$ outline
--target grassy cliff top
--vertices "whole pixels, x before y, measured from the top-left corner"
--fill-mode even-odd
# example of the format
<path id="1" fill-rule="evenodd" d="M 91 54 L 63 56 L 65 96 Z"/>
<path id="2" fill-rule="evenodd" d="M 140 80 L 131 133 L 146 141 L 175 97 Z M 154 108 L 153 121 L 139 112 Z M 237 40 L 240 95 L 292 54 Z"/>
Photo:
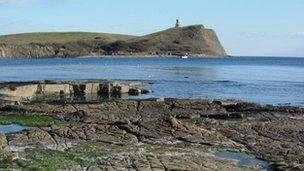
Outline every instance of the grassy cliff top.
<path id="1" fill-rule="evenodd" d="M 1 55 L 6 57 L 21 56 L 33 57 L 46 56 L 56 56 L 60 55 L 67 56 L 80 56 L 118 54 L 128 55 L 137 54 L 146 54 L 150 55 L 161 54 L 172 54 L 176 55 L 187 54 L 191 54 L 211 56 L 225 56 L 227 55 L 216 34 L 212 29 L 207 29 L 202 25 L 192 25 L 178 28 L 169 28 L 169 29 L 142 36 L 136 36 L 116 34 L 80 32 L 60 32 L 38 33 L 29 33 L 0 36 L 0 46 L 2 46 Z M 64 48 L 57 48 L 63 46 Z"/>
<path id="2" fill-rule="evenodd" d="M 175 38 L 183 32 L 188 30 L 192 31 L 197 30 L 204 28 L 202 25 L 194 25 L 192 26 L 187 26 L 179 28 L 172 28 L 143 36 L 137 36 L 118 34 L 101 33 L 89 32 L 48 32 L 26 33 L 6 35 L 0 35 L 0 43 L 11 44 L 16 44 L 41 43 L 62 43 L 80 41 L 87 41 L 98 40 L 108 42 L 114 42 L 119 40 L 126 41 L 152 39 L 150 40 L 155 40 L 163 38 L 163 40 Z"/>
<path id="3" fill-rule="evenodd" d="M 109 42 L 114 42 L 118 40 L 126 40 L 137 37 L 135 36 L 116 34 L 101 33 L 85 32 L 44 32 L 42 33 L 28 33 L 18 34 L 6 35 L 0 36 L 0 43 L 13 44 L 18 44 L 39 43 L 62 43 L 80 41 L 88 41 L 97 40 Z"/>

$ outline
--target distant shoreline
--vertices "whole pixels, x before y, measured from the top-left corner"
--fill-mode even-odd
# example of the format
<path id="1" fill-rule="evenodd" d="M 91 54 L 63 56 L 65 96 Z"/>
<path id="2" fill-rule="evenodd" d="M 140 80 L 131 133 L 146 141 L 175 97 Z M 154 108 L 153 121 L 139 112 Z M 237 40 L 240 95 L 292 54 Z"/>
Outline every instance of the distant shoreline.
<path id="1" fill-rule="evenodd" d="M 122 58 L 143 58 L 141 59 L 148 58 L 181 58 L 181 56 L 173 55 L 101 55 L 97 56 L 86 56 L 66 57 L 51 57 L 31 58 L 18 57 L 8 58 L 1 58 L 0 56 L 0 60 L 17 60 L 28 59 L 32 60 L 39 59 L 84 59 L 97 58 L 95 59 L 108 58 L 106 59 L 115 58 L 117 59 Z M 303 59 L 304 57 L 288 56 L 234 56 L 230 55 L 226 56 L 206 56 L 192 55 L 187 56 L 190 58 L 213 59 L 224 59 L 243 58 L 287 58 L 285 59 L 292 58 L 296 58 Z"/>
<path id="2" fill-rule="evenodd" d="M 183 56 L 173 55 L 102 55 L 94 56 L 89 55 L 87 56 L 79 56 L 71 57 L 73 56 L 67 57 L 59 57 L 61 56 L 55 57 L 43 57 L 39 58 L 35 57 L 28 58 L 30 57 L 20 57 L 2 58 L 0 56 L 0 60 L 8 60 L 13 59 L 11 60 L 18 59 L 32 59 L 30 60 L 39 59 L 72 59 L 79 58 L 77 59 L 94 58 L 180 58 Z M 217 59 L 222 58 L 226 58 L 228 59 L 233 57 L 235 56 L 213 56 L 195 55 L 186 55 L 190 58 L 212 58 Z"/>
<path id="3" fill-rule="evenodd" d="M 104 33 L 76 33 L 72 32 L 60 33 L 30 33 L 14 35 L 0 36 L 0 58 L 46 58 L 63 57 L 100 56 L 107 57 L 118 56 L 131 57 L 144 56 L 142 57 L 175 56 L 181 56 L 186 55 L 200 57 L 210 57 L 227 56 L 227 54 L 220 42 L 216 34 L 212 29 L 208 29 L 201 25 L 191 25 L 193 26 L 177 27 L 142 36 L 121 35 Z"/>
<path id="4" fill-rule="evenodd" d="M 101 55 L 99 56 L 85 56 L 73 57 L 76 58 L 179 58 L 182 56 L 176 55 Z M 229 58 L 233 56 L 213 56 L 197 55 L 186 55 L 190 58 Z"/>

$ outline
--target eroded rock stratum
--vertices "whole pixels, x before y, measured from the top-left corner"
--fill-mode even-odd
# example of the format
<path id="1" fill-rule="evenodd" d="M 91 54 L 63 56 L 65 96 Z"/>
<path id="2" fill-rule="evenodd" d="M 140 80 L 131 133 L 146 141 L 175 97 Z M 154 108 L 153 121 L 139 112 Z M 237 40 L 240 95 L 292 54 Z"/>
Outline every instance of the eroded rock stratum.
<path id="1" fill-rule="evenodd" d="M 38 123 L 37 117 L 46 115 L 57 121 L 17 133 L 1 137 L 0 144 L 1 155 L 6 150 L 6 156 L 0 155 L 3 161 L 0 166 L 4 168 L 36 168 L 41 169 L 45 168 L 71 170 L 264 170 L 263 166 L 241 166 L 232 160 L 222 159 L 213 155 L 214 151 L 225 150 L 247 153 L 269 162 L 271 168 L 281 170 L 304 170 L 304 164 L 304 113 L 303 109 L 292 107 L 286 107 L 266 106 L 238 101 L 177 100 L 173 99 L 159 100 L 117 100 L 89 103 L 66 103 L 52 102 L 28 103 L 13 105 L 3 103 L 0 108 L 1 116 L 9 117 L 24 116 L 35 117 Z"/>
<path id="2" fill-rule="evenodd" d="M 97 100 L 101 98 L 108 98 L 125 96 L 130 95 L 136 96 L 142 94 L 146 94 L 150 92 L 150 90 L 143 89 L 141 83 L 137 82 L 124 83 L 114 82 L 103 82 L 99 81 L 91 82 L 80 82 L 76 83 L 68 82 L 41 81 L 40 81 L 34 82 L 14 82 L 0 83 L 0 100 L 9 101 L 23 101 L 37 99 L 72 99 Z"/>

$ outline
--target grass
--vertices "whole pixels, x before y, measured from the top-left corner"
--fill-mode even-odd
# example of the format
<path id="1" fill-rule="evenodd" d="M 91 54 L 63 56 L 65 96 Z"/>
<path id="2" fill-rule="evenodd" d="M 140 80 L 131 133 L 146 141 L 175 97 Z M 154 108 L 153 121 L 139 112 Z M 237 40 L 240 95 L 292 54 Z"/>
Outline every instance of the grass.
<path id="1" fill-rule="evenodd" d="M 17 44 L 19 45 L 31 43 L 45 43 L 49 42 L 54 43 L 62 43 L 80 41 L 91 41 L 96 40 L 108 42 L 114 42 L 118 40 L 126 40 L 136 37 L 134 36 L 127 35 L 113 34 L 102 33 L 84 32 L 46 32 L 44 33 L 26 33 L 20 34 L 6 35 L 0 36 L 0 43 L 13 44 Z"/>
<path id="2" fill-rule="evenodd" d="M 154 42 L 154 41 L 159 42 L 157 41 L 165 42 L 169 39 L 175 38 L 180 36 L 183 31 L 188 30 L 192 33 L 193 32 L 188 28 L 192 27 L 185 27 L 177 29 L 173 28 L 143 36 L 136 36 L 117 34 L 100 33 L 88 32 L 44 32 L 16 34 L 0 36 L 0 43 L 15 44 L 26 44 L 34 42 L 37 43 L 44 43 L 48 42 L 57 43 L 62 43 L 80 41 L 89 41 L 98 40 L 108 42 L 114 42 L 119 40 L 124 41 L 133 41 L 148 40 Z M 191 26 L 197 29 L 201 26 Z"/>
<path id="3" fill-rule="evenodd" d="M 64 122 L 53 118 L 49 116 L 43 116 L 25 115 L 7 115 L 5 116 L 0 116 L 0 125 L 18 124 L 23 126 L 34 127 L 43 127 L 51 125 L 63 125 L 64 123 Z"/>

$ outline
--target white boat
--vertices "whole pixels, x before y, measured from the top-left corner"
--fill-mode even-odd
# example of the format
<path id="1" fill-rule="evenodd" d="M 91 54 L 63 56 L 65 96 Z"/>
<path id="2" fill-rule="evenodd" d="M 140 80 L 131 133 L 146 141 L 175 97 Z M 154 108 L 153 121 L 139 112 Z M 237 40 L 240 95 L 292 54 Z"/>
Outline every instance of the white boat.
<path id="1" fill-rule="evenodd" d="M 188 56 L 186 55 L 180 57 L 183 59 L 188 59 Z"/>

